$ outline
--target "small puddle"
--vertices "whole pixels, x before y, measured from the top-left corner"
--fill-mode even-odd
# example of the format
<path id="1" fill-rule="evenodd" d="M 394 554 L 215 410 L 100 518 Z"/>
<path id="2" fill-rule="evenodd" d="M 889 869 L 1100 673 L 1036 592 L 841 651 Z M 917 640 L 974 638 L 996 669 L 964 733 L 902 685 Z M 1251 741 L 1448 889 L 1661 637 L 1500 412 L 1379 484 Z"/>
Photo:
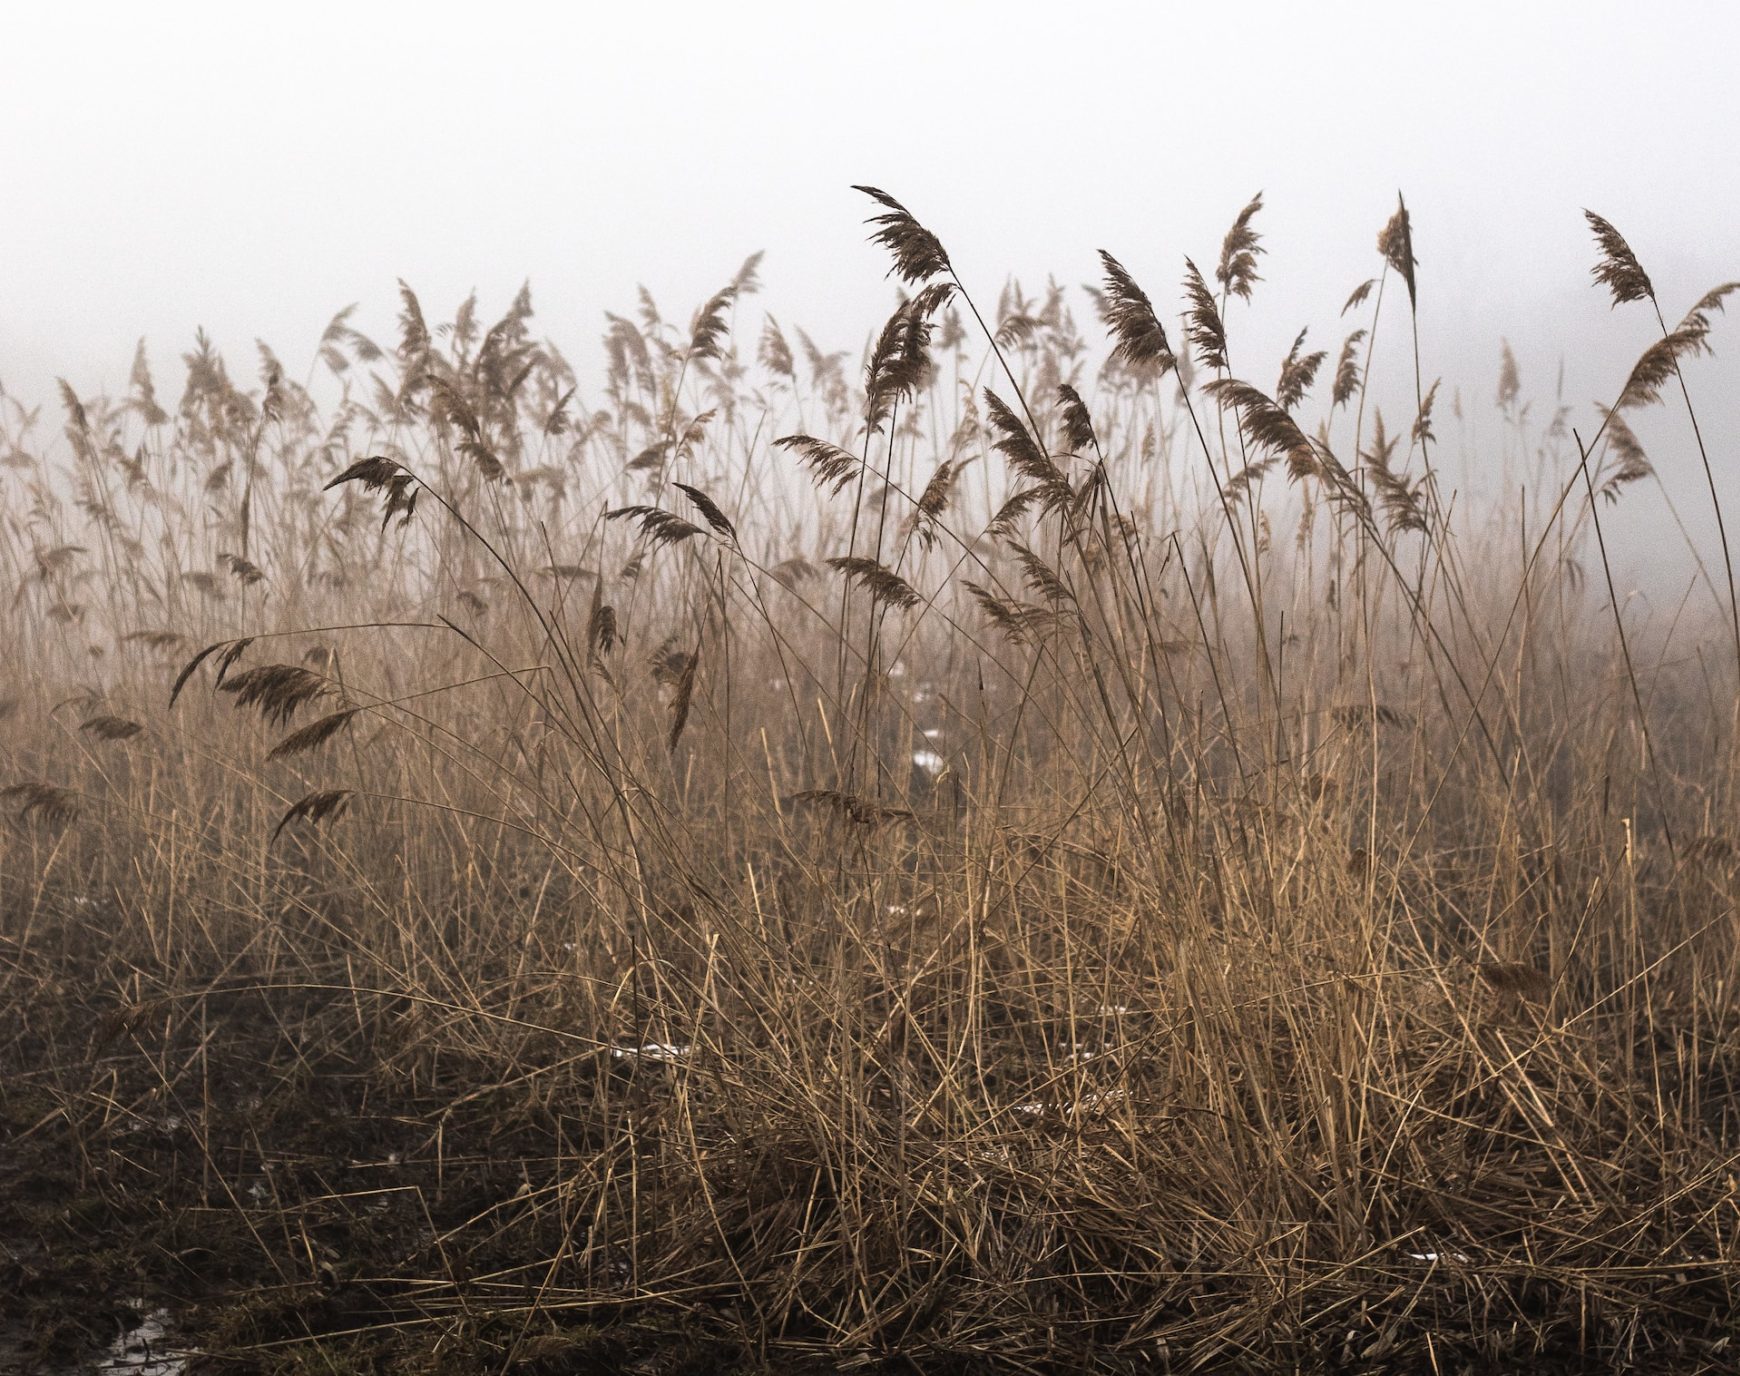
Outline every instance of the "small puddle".
<path id="1" fill-rule="evenodd" d="M 93 1373 L 129 1373 L 133 1376 L 183 1376 L 187 1368 L 186 1360 L 167 1342 L 168 1311 L 160 1308 L 143 1310 L 139 1324 L 116 1339 L 110 1346 L 88 1369 Z"/>
<path id="2" fill-rule="evenodd" d="M 55 1376 L 184 1376 L 188 1369 L 187 1357 L 168 1340 L 169 1311 L 140 1302 L 126 1306 L 137 1320 L 102 1350 L 72 1363 L 47 1369 Z M 7 1366 L 9 1360 L 18 1360 L 16 1353 L 0 1337 L 0 1370 L 26 1370 L 21 1366 Z"/>

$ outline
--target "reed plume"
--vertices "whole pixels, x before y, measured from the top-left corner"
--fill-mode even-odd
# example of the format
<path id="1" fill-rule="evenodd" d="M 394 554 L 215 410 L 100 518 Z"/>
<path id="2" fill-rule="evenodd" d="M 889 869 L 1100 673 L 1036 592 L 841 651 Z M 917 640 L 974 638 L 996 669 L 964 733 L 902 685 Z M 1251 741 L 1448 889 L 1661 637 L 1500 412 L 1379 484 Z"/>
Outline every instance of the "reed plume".
<path id="1" fill-rule="evenodd" d="M 1613 298 L 1613 306 L 1634 301 L 1654 299 L 1653 285 L 1625 239 L 1609 221 L 1585 208 L 1584 216 L 1596 239 L 1601 254 L 1591 272 L 1597 281 L 1609 289 Z"/>
<path id="2" fill-rule="evenodd" d="M 870 239 L 893 254 L 894 264 L 891 275 L 897 274 L 907 285 L 921 286 L 932 278 L 952 271 L 949 259 L 939 240 L 919 223 L 903 205 L 883 191 L 870 186 L 854 185 L 854 189 L 870 197 L 884 207 L 884 212 L 866 221 L 879 227 Z"/>
<path id="3" fill-rule="evenodd" d="M 1398 192 L 1397 209 L 1378 236 L 1378 250 L 1392 270 L 1400 276 L 1407 287 L 1411 309 L 1417 306 L 1415 270 L 1418 262 L 1414 255 L 1410 218 L 1402 197 Z"/>
<path id="4" fill-rule="evenodd" d="M 294 822 L 305 822 L 310 825 L 317 825 L 324 821 L 341 815 L 354 795 L 354 791 L 340 788 L 309 793 L 294 803 L 281 817 L 269 838 L 273 844 L 286 828 Z"/>
<path id="5" fill-rule="evenodd" d="M 1120 263 L 1103 249 L 1100 254 L 1104 276 L 1104 314 L 1115 341 L 1113 356 L 1136 367 L 1152 369 L 1159 376 L 1176 368 L 1177 360 L 1170 348 L 1165 329 L 1155 313 L 1150 300 Z"/>
<path id="6" fill-rule="evenodd" d="M 1247 301 L 1251 299 L 1253 285 L 1260 280 L 1256 272 L 1256 257 L 1266 251 L 1260 246 L 1260 237 L 1251 225 L 1255 216 L 1263 207 L 1263 196 L 1259 191 L 1241 211 L 1224 238 L 1216 275 L 1224 293 L 1238 296 Z M 1192 265 L 1191 274 L 1201 280 Z"/>

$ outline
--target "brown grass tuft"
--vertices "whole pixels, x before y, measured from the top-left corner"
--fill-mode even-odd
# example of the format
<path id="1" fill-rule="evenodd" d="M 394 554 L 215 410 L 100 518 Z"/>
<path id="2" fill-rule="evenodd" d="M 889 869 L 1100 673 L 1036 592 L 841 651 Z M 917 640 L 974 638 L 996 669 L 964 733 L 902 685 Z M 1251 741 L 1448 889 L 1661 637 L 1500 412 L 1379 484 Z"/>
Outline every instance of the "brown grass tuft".
<path id="1" fill-rule="evenodd" d="M 1260 280 L 1256 272 L 1256 257 L 1266 251 L 1260 246 L 1260 237 L 1251 225 L 1255 216 L 1263 207 L 1263 196 L 1259 191 L 1242 210 L 1224 238 L 1217 273 L 1223 292 L 1250 301 L 1254 284 Z M 1193 265 L 1190 272 L 1196 276 Z"/>
<path id="2" fill-rule="evenodd" d="M 666 742 L 668 751 L 675 752 L 688 721 L 701 658 L 698 646 L 696 651 L 685 656 L 681 670 L 676 677 L 670 709 L 670 724 Z"/>
<path id="3" fill-rule="evenodd" d="M 1418 260 L 1414 256 L 1410 217 L 1402 197 L 1398 192 L 1397 209 L 1378 236 L 1378 250 L 1392 270 L 1402 278 L 1407 287 L 1411 307 L 1417 305 L 1415 272 Z"/>
<path id="4" fill-rule="evenodd" d="M 1227 367 L 1227 340 L 1224 325 L 1214 297 L 1194 263 L 1187 258 L 1184 288 L 1188 309 L 1186 315 L 1186 334 L 1196 349 L 1196 360 L 1201 367 L 1215 372 Z"/>
<path id="5" fill-rule="evenodd" d="M 921 285 L 934 277 L 952 271 L 949 259 L 939 240 L 921 225 L 903 205 L 883 191 L 869 186 L 857 185 L 853 187 L 885 207 L 885 211 L 866 222 L 879 226 L 871 241 L 887 249 L 894 256 L 894 267 L 891 272 L 910 285 Z"/>
<path id="6" fill-rule="evenodd" d="M 644 505 L 632 505 L 605 512 L 605 520 L 610 521 L 627 519 L 638 523 L 642 537 L 654 549 L 679 544 L 702 534 L 701 528 L 663 509 Z"/>
<path id="7" fill-rule="evenodd" d="M 274 842 L 291 822 L 304 822 L 315 825 L 341 814 L 354 794 L 352 789 L 332 789 L 309 793 L 297 801 L 283 814 L 272 833 L 270 841 Z"/>
<path id="8" fill-rule="evenodd" d="M 1049 488 L 1064 482 L 1062 473 L 1044 451 L 1022 420 L 1011 411 L 995 392 L 987 388 L 983 394 L 988 419 L 997 436 L 993 446 L 1005 456 L 1013 469 L 1027 481 Z"/>
<path id="9" fill-rule="evenodd" d="M 21 823 L 36 819 L 54 827 L 64 827 L 76 819 L 80 812 L 79 794 L 76 790 L 39 781 L 24 781 L 0 789 L 0 803 L 14 805 L 14 818 Z"/>
<path id="10" fill-rule="evenodd" d="M 882 805 L 852 793 L 828 789 L 816 789 L 793 793 L 782 800 L 782 806 L 789 808 L 795 805 L 811 805 L 823 808 L 857 825 L 868 827 L 882 826 L 891 822 L 911 819 L 914 815 L 910 809 Z"/>
<path id="11" fill-rule="evenodd" d="M 710 527 L 718 534 L 733 542 L 736 542 L 736 530 L 734 525 L 711 498 L 704 492 L 687 484 L 677 482 L 672 484 L 683 492 L 697 508 Z"/>
<path id="12" fill-rule="evenodd" d="M 236 708 L 254 708 L 269 723 L 284 725 L 304 706 L 330 692 L 329 679 L 300 665 L 268 664 L 248 669 L 219 684 L 219 690 L 234 695 Z"/>
<path id="13" fill-rule="evenodd" d="M 599 603 L 590 613 L 587 631 L 588 652 L 593 656 L 610 654 L 618 639 L 617 617 L 613 605 Z"/>
<path id="14" fill-rule="evenodd" d="M 217 654 L 217 671 L 215 683 L 218 688 L 223 686 L 228 672 L 252 644 L 253 637 L 243 637 L 234 640 L 217 642 L 203 648 L 190 659 L 178 674 L 172 685 L 169 704 L 172 709 L 186 684 L 198 668 L 208 657 Z"/>
<path id="15" fill-rule="evenodd" d="M 1149 299 L 1122 265 L 1108 252 L 1100 251 L 1105 284 L 1105 318 L 1115 341 L 1114 356 L 1134 366 L 1150 368 L 1162 376 L 1177 366 L 1166 333 Z"/>
<path id="16" fill-rule="evenodd" d="M 1678 375 L 1682 360 L 1710 350 L 1707 341 L 1709 329 L 1706 319 L 1698 318 L 1682 324 L 1649 346 L 1635 364 L 1615 405 L 1614 410 L 1634 409 L 1648 406 L 1659 400 L 1662 387 Z"/>
<path id="17" fill-rule="evenodd" d="M 359 709 L 341 710 L 318 719 L 284 737 L 265 755 L 268 762 L 309 752 L 325 744 L 350 724 Z"/>
<path id="18" fill-rule="evenodd" d="M 1609 221 L 1586 209 L 1583 214 L 1595 236 L 1601 252 L 1597 265 L 1590 271 L 1598 282 L 1608 287 L 1613 297 L 1613 306 L 1634 301 L 1654 299 L 1653 285 L 1625 239 Z"/>
<path id="19" fill-rule="evenodd" d="M 1205 389 L 1218 400 L 1237 411 L 1242 432 L 1251 444 L 1271 451 L 1286 461 L 1293 477 L 1297 480 L 1323 475 L 1319 452 L 1288 413 L 1254 386 L 1232 378 L 1211 381 Z"/>
<path id="20" fill-rule="evenodd" d="M 120 741 L 136 736 L 145 729 L 141 724 L 133 720 L 111 715 L 97 715 L 82 721 L 79 729 L 105 741 Z"/>
<path id="21" fill-rule="evenodd" d="M 1065 447 L 1072 453 L 1084 455 L 1098 448 L 1097 439 L 1088 407 L 1076 388 L 1068 383 L 1059 384 L 1057 391 L 1058 406 L 1063 416 L 1063 435 Z"/>
<path id="22" fill-rule="evenodd" d="M 800 461 L 818 486 L 825 486 L 837 495 L 863 470 L 864 463 L 857 455 L 830 443 L 807 435 L 793 434 L 773 440 L 773 446 L 790 450 L 798 455 Z"/>
<path id="23" fill-rule="evenodd" d="M 931 370 L 929 347 L 934 313 L 943 307 L 954 287 L 946 283 L 928 287 L 898 308 L 889 319 L 871 351 L 866 370 L 866 423 L 873 432 L 879 430 L 896 404 L 917 392 L 928 380 Z"/>
<path id="24" fill-rule="evenodd" d="M 1338 408 L 1346 405 L 1361 388 L 1361 371 L 1357 354 L 1359 344 L 1365 339 L 1367 331 L 1362 328 L 1352 332 L 1345 340 L 1338 361 L 1332 391 L 1332 407 Z"/>
<path id="25" fill-rule="evenodd" d="M 224 553 L 219 556 L 221 561 L 239 582 L 249 586 L 265 581 L 266 575 L 257 565 L 242 556 L 231 553 Z"/>
<path id="26" fill-rule="evenodd" d="M 1303 352 L 1308 330 L 1301 329 L 1283 362 L 1275 391 L 1275 401 L 1282 409 L 1291 412 L 1298 408 L 1314 383 L 1318 372 L 1328 357 L 1327 351 Z"/>
<path id="27" fill-rule="evenodd" d="M 875 602 L 906 610 L 916 607 L 923 599 L 908 583 L 878 561 L 862 556 L 840 556 L 827 559 L 828 565 L 865 590 Z"/>

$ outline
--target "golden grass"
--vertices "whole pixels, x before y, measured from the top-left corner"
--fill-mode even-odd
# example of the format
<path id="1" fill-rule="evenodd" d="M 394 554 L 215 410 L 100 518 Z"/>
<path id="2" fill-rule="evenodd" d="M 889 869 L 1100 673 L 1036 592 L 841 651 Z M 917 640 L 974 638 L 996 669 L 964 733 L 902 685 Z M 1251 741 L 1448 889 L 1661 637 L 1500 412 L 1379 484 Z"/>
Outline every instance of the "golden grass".
<path id="1" fill-rule="evenodd" d="M 1578 436 L 1505 420 L 1544 467 L 1452 501 L 1417 354 L 1388 360 L 1413 414 L 1384 428 L 1371 341 L 1388 277 L 1426 294 L 1399 205 L 1323 395 L 1301 332 L 1271 393 L 1246 380 L 1228 301 L 1258 299 L 1256 197 L 1221 246 L 1216 290 L 1189 265 L 1183 355 L 1133 274 L 1104 254 L 1105 354 L 1085 341 L 1061 291 L 979 313 L 941 242 L 895 199 L 875 190 L 874 233 L 911 289 L 868 351 L 863 379 L 769 318 L 747 357 L 754 259 L 684 327 L 612 316 L 599 390 L 531 334 L 528 296 L 486 330 L 471 304 L 435 331 L 408 287 L 392 352 L 335 318 L 302 385 L 268 352 L 252 390 L 201 340 L 173 415 L 140 360 L 125 399 L 66 398 L 66 445 L 51 456 L 15 407 L 5 417 L 0 793 L 0 1133 L 15 1156 L 51 1143 L 57 1163 L 0 1176 L 0 1233 L 77 1249 L 101 1229 L 36 1205 L 45 1179 L 166 1243 L 133 1262 L 146 1284 L 188 1305 L 190 1338 L 267 1367 L 369 1341 L 406 1369 L 536 1370 L 585 1344 L 687 1342 L 747 1364 L 909 1360 L 929 1369 L 1720 1370 L 1737 1307 L 1735 674 L 1722 595 L 1666 632 L 1611 607 L 1593 522 L 1651 468 L 1623 412 L 1653 403 L 1710 336 L 1719 288 L 1656 343 Z M 1623 302 L 1656 298 L 1619 232 L 1596 216 L 1601 280 Z"/>

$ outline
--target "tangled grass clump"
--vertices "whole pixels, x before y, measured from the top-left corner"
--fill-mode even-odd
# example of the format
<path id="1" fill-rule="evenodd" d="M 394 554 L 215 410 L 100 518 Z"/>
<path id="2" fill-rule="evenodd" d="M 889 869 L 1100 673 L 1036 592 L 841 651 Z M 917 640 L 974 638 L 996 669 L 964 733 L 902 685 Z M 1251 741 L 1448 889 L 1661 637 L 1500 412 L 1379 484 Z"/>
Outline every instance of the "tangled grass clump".
<path id="1" fill-rule="evenodd" d="M 1229 303 L 1260 301 L 1261 196 L 1236 217 L 1210 281 L 1189 261 L 1177 331 L 1118 257 L 1102 255 L 1097 351 L 1061 289 L 975 301 L 966 264 L 891 195 L 864 187 L 905 295 L 852 371 L 772 319 L 741 349 L 753 258 L 683 326 L 609 315 L 604 380 L 589 394 L 556 347 L 533 338 L 529 293 L 486 329 L 472 300 L 437 330 L 408 286 L 393 349 L 334 318 L 304 386 L 267 351 L 251 390 L 201 338 L 173 413 L 160 406 L 142 352 L 124 398 L 65 396 L 65 447 L 44 451 L 23 408 L 4 402 L 0 620 L 15 652 L 0 684 L 0 1234 L 39 1355 L 73 1347 L 102 1314 L 66 1296 L 143 1291 L 177 1308 L 189 1342 L 267 1371 L 338 1358 L 376 1369 L 533 1371 L 641 1362 L 946 1370 L 1722 1370 L 1740 1303 L 1740 968 L 1733 841 L 1740 636 L 1732 573 L 1690 552 L 1709 598 L 1668 628 L 1629 615 L 1598 568 L 1625 495 L 1656 472 L 1626 417 L 1690 388 L 1730 286 L 1713 290 L 1653 344 L 1586 424 L 1531 432 L 1512 388 L 1488 495 L 1448 492 L 1421 355 L 1379 356 L 1376 323 L 1430 293 L 1399 201 L 1340 350 L 1291 347 L 1272 392 L 1231 371 Z M 1614 226 L 1594 215 L 1599 280 L 1621 303 L 1656 302 L 1654 285 Z"/>

